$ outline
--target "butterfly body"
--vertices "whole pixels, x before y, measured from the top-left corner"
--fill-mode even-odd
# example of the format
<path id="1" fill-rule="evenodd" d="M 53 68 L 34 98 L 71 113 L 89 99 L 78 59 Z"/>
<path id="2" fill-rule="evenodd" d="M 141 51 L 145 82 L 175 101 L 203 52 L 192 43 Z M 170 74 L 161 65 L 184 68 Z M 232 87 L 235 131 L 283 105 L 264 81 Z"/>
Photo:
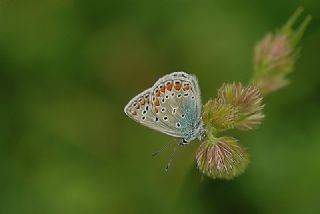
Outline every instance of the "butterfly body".
<path id="1" fill-rule="evenodd" d="M 155 130 L 172 136 L 181 138 L 181 144 L 187 144 L 198 137 L 200 139 L 203 133 L 203 124 L 201 116 L 201 105 L 200 91 L 196 77 L 184 72 L 173 72 L 173 73 L 166 75 L 158 80 L 153 86 L 134 97 L 126 106 L 124 110 L 127 115 L 135 121 Z"/>

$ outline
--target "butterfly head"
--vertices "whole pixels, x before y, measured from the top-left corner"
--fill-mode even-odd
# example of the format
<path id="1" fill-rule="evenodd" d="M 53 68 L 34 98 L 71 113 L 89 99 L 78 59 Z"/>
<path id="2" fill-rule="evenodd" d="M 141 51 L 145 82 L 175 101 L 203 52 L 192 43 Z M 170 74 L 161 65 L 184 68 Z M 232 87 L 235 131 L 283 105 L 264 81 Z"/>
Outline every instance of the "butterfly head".
<path id="1" fill-rule="evenodd" d="M 188 139 L 182 138 L 180 144 L 180 145 L 185 146 L 183 145 L 187 145 L 191 142 L 187 140 Z"/>

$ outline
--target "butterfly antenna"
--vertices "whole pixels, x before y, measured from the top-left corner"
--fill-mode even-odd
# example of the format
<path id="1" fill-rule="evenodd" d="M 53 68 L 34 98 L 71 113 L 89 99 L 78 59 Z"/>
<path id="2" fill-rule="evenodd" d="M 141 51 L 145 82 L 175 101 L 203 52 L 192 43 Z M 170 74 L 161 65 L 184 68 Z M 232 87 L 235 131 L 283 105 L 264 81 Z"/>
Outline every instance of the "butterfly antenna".
<path id="1" fill-rule="evenodd" d="M 154 157 L 158 155 L 160 153 L 169 148 L 169 147 L 173 144 L 169 143 L 167 144 L 166 144 L 161 148 L 157 151 L 153 153 L 152 152 L 152 157 Z"/>
<path id="2" fill-rule="evenodd" d="M 170 158 L 165 168 L 165 172 L 167 173 L 169 168 L 170 168 L 171 164 L 172 161 L 176 151 L 177 147 L 177 145 L 174 146 L 176 147 L 174 147 L 172 152 L 170 156 Z"/>

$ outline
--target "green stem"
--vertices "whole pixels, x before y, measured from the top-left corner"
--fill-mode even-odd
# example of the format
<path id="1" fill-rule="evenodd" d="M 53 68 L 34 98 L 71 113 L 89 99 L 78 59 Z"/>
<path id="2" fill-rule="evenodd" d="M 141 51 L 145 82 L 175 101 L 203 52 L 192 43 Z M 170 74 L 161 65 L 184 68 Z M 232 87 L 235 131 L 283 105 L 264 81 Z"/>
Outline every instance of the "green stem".
<path id="1" fill-rule="evenodd" d="M 208 129 L 207 135 L 208 139 L 211 144 L 216 144 L 217 142 L 217 138 L 215 137 L 217 133 L 217 130 L 213 127 L 212 127 Z"/>

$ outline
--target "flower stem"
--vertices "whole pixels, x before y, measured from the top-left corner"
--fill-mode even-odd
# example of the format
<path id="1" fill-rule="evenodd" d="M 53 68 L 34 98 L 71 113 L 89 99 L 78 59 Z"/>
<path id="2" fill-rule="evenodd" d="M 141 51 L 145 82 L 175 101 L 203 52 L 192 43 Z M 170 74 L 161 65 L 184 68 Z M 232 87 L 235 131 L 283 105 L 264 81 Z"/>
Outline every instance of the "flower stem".
<path id="1" fill-rule="evenodd" d="M 208 142 L 210 142 L 212 144 L 216 144 L 217 142 L 216 138 L 217 130 L 213 127 L 211 127 L 207 130 L 209 130 L 207 134 L 207 136 L 209 140 Z"/>

